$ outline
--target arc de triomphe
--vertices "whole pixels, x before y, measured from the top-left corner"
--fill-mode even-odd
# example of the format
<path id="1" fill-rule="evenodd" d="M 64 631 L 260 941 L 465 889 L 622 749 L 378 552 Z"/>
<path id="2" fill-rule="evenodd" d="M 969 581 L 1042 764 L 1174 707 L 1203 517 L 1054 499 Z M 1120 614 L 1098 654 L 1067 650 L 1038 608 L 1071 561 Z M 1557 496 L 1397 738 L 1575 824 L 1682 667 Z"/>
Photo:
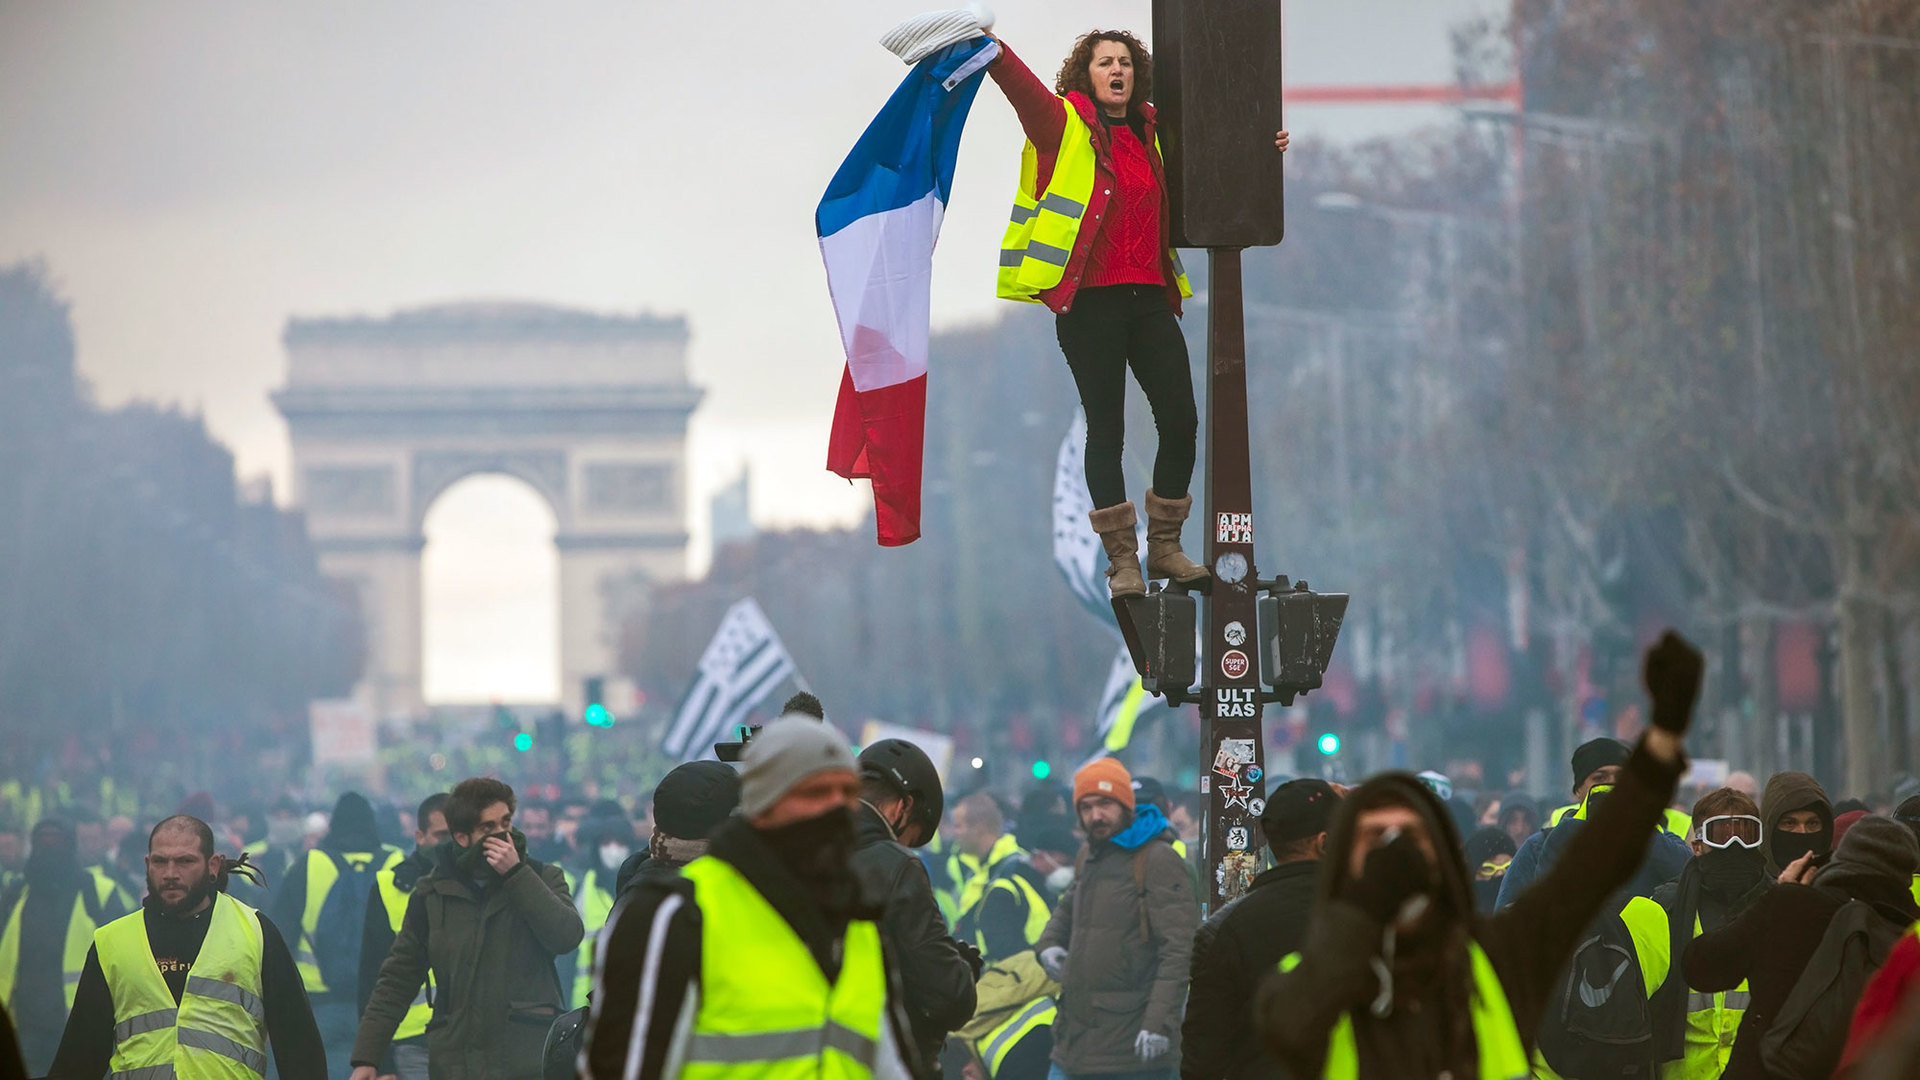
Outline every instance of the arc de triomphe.
<path id="1" fill-rule="evenodd" d="M 273 400 L 290 425 L 294 500 L 305 511 L 324 571 L 356 588 L 365 624 L 368 663 L 358 693 L 380 717 L 417 713 L 422 703 L 422 522 L 435 499 L 453 483 L 476 473 L 504 473 L 526 482 L 548 502 L 557 521 L 561 689 L 569 714 L 578 715 L 584 678 L 615 673 L 621 623 L 649 585 L 685 576 L 686 426 L 702 394 L 686 378 L 687 327 L 681 318 L 605 315 L 531 304 L 470 303 L 421 308 L 382 318 L 294 318 L 285 329 L 289 379 Z"/>

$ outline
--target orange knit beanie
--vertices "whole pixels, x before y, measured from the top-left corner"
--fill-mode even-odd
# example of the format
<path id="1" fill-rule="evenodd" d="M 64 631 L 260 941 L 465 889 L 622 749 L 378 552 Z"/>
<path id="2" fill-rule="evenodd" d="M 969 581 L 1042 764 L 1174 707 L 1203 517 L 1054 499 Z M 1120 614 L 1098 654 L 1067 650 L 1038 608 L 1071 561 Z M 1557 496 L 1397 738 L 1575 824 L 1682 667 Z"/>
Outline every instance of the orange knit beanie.
<path id="1" fill-rule="evenodd" d="M 1135 808 L 1135 797 L 1130 773 L 1122 763 L 1111 757 L 1102 757 L 1088 764 L 1075 774 L 1073 789 L 1074 802 L 1077 808 L 1080 799 L 1089 795 L 1105 796 L 1122 804 L 1130 811 Z"/>

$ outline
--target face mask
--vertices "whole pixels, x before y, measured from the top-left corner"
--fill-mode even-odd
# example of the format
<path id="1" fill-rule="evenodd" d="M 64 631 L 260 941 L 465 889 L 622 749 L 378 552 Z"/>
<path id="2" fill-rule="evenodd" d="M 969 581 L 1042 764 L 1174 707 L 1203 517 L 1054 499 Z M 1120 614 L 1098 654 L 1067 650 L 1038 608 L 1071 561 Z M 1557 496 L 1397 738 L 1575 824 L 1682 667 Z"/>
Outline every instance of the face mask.
<path id="1" fill-rule="evenodd" d="M 836 809 L 812 818 L 761 831 L 768 845 L 785 866 L 804 881 L 813 882 L 830 880 L 851 875 L 851 856 L 855 841 L 855 822 L 851 810 Z"/>
<path id="2" fill-rule="evenodd" d="M 1741 892 L 1755 884 L 1765 872 L 1764 856 L 1758 849 L 1747 849 L 1735 845 L 1723 850 L 1708 850 L 1696 859 L 1702 887 L 1711 892 L 1724 895 Z"/>
<path id="3" fill-rule="evenodd" d="M 1799 858 L 1809 853 L 1824 854 L 1829 848 L 1828 831 L 1824 830 L 1814 833 L 1793 833 L 1776 830 L 1772 838 L 1772 857 L 1775 864 L 1783 869 Z"/>
<path id="4" fill-rule="evenodd" d="M 1072 883 L 1074 879 L 1074 866 L 1068 865 L 1059 867 L 1047 875 L 1045 881 L 1048 888 L 1055 893 L 1064 892 Z"/>
<path id="5" fill-rule="evenodd" d="M 618 843 L 606 843 L 599 846 L 599 852 L 602 866 L 607 869 L 617 869 L 624 863 L 631 853 L 630 848 L 626 845 Z"/>

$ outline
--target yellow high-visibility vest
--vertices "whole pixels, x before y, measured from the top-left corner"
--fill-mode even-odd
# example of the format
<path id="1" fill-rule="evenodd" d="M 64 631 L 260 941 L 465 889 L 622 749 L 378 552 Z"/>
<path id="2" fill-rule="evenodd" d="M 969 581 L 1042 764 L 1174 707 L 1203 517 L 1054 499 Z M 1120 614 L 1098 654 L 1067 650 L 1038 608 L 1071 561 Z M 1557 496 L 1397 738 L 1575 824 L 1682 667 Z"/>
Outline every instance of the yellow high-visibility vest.
<path id="1" fill-rule="evenodd" d="M 1725 1072 L 1740 1023 L 1750 1003 L 1749 984 L 1744 979 L 1735 989 L 1716 993 L 1699 992 L 1688 988 L 1683 1054 L 1680 1059 L 1660 1063 L 1656 1069 L 1657 1080 L 1716 1080 Z M 1693 930 L 1693 937 L 1702 935 L 1703 927 L 1696 912 Z"/>
<path id="2" fill-rule="evenodd" d="M 66 1007 L 71 1010 L 97 925 L 92 911 L 103 910 L 111 892 L 98 895 L 99 905 L 90 907 L 84 893 L 76 893 L 67 925 L 62 956 L 62 969 Z M 0 929 L 0 1000 L 12 1011 L 18 1011 L 14 996 L 18 971 L 21 939 L 21 922 L 31 886 L 26 884 L 21 889 L 13 909 L 7 914 L 4 929 Z M 82 889 L 93 888 L 100 893 L 98 881 L 90 878 L 81 885 Z"/>
<path id="3" fill-rule="evenodd" d="M 975 1052 L 985 1067 L 989 1076 L 997 1076 L 1008 1054 L 1025 1038 L 1040 1027 L 1053 1025 L 1057 1016 L 1057 1000 L 1051 996 L 1042 996 L 1016 1013 L 975 1043 Z"/>
<path id="4" fill-rule="evenodd" d="M 573 982 L 571 1008 L 587 1006 L 593 978 L 593 964 L 599 931 L 606 925 L 615 903 L 614 872 L 609 872 L 596 865 L 585 872 L 573 894 L 583 920 L 584 935 L 578 948 L 575 975 Z"/>
<path id="5" fill-rule="evenodd" d="M 432 1016 L 433 976 L 430 967 L 427 977 L 392 1036 L 393 1042 L 423 1035 Z M 386 868 L 375 875 L 380 900 L 387 914 L 391 929 L 396 935 L 400 932 L 412 891 L 400 889 L 394 879 L 394 869 Z"/>
<path id="6" fill-rule="evenodd" d="M 886 1019 L 886 977 L 877 925 L 864 919 L 850 922 L 845 933 L 839 977 L 830 985 L 802 939 L 735 867 L 710 855 L 686 865 L 681 874 L 692 883 L 703 924 L 699 1005 L 687 1040 L 679 1080 L 871 1080 Z"/>
<path id="7" fill-rule="evenodd" d="M 266 1014 L 262 994 L 263 938 L 258 913 L 226 894 L 215 894 L 207 934 L 188 974 L 182 999 L 176 1004 L 152 954 L 143 911 L 136 911 L 97 930 L 93 943 L 115 1007 L 115 1046 L 110 1065 L 113 1077 L 171 1077 L 175 1080 L 261 1080 L 267 1068 Z"/>
<path id="8" fill-rule="evenodd" d="M 1529 1074 L 1528 1056 L 1505 994 L 1489 959 L 1476 941 L 1468 940 L 1474 989 L 1471 1005 L 1471 1021 L 1478 1051 L 1480 1080 L 1524 1080 Z M 1351 1015 L 1343 1014 L 1329 1035 L 1329 1046 L 1321 1074 L 1327 1080 L 1359 1080 L 1359 1056 Z M 1290 971 L 1300 962 L 1298 952 L 1281 959 L 1280 971 Z"/>
<path id="9" fill-rule="evenodd" d="M 1587 800 L 1593 793 L 1612 790 L 1613 785 L 1596 785 L 1580 803 L 1563 806 L 1553 811 L 1548 817 L 1545 827 L 1552 827 L 1567 819 L 1584 820 L 1587 816 Z M 1665 808 L 1659 826 L 1662 830 L 1685 840 L 1691 838 L 1692 828 L 1691 814 L 1672 808 Z"/>
<path id="10" fill-rule="evenodd" d="M 1022 853 L 1014 834 L 1006 833 L 999 837 L 985 857 L 977 860 L 964 856 L 969 866 L 969 875 L 960 887 L 958 899 L 958 908 L 963 915 L 970 912 L 979 903 L 992 879 L 992 867 L 1004 859 Z"/>
<path id="11" fill-rule="evenodd" d="M 1059 99 L 1066 118 L 1054 167 L 1045 192 L 1036 192 L 1039 153 L 1030 140 L 1024 146 L 1014 206 L 1001 245 L 996 295 L 1004 299 L 1038 303 L 1038 294 L 1060 284 L 1093 193 L 1097 161 L 1091 131 L 1069 100 Z M 1191 297 L 1191 287 L 1176 251 L 1168 251 L 1180 296 Z M 1160 146 L 1156 133 L 1153 146 L 1157 154 Z"/>
<path id="12" fill-rule="evenodd" d="M 308 993 L 326 993 L 329 989 L 320 971 L 312 939 L 324 904 L 332 888 L 339 878 L 339 870 L 328 852 L 315 848 L 306 853 L 306 887 L 298 938 L 294 950 L 294 959 Z M 401 852 L 390 845 L 382 845 L 379 852 L 348 852 L 332 853 L 358 872 L 378 862 L 378 869 L 390 870 L 405 857 Z"/>

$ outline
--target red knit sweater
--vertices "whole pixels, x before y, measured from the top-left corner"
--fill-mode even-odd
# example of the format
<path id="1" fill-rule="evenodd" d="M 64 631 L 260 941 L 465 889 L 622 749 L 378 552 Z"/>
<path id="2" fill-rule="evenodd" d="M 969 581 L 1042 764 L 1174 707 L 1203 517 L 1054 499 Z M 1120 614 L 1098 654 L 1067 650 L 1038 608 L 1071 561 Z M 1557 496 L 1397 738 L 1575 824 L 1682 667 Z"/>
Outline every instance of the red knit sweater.
<path id="1" fill-rule="evenodd" d="M 1144 146 L 1128 123 L 1108 123 L 1115 185 L 1107 210 L 1090 249 L 1082 282 L 1083 287 L 1129 284 L 1163 284 L 1160 212 L 1162 203 L 1161 187 Z"/>

